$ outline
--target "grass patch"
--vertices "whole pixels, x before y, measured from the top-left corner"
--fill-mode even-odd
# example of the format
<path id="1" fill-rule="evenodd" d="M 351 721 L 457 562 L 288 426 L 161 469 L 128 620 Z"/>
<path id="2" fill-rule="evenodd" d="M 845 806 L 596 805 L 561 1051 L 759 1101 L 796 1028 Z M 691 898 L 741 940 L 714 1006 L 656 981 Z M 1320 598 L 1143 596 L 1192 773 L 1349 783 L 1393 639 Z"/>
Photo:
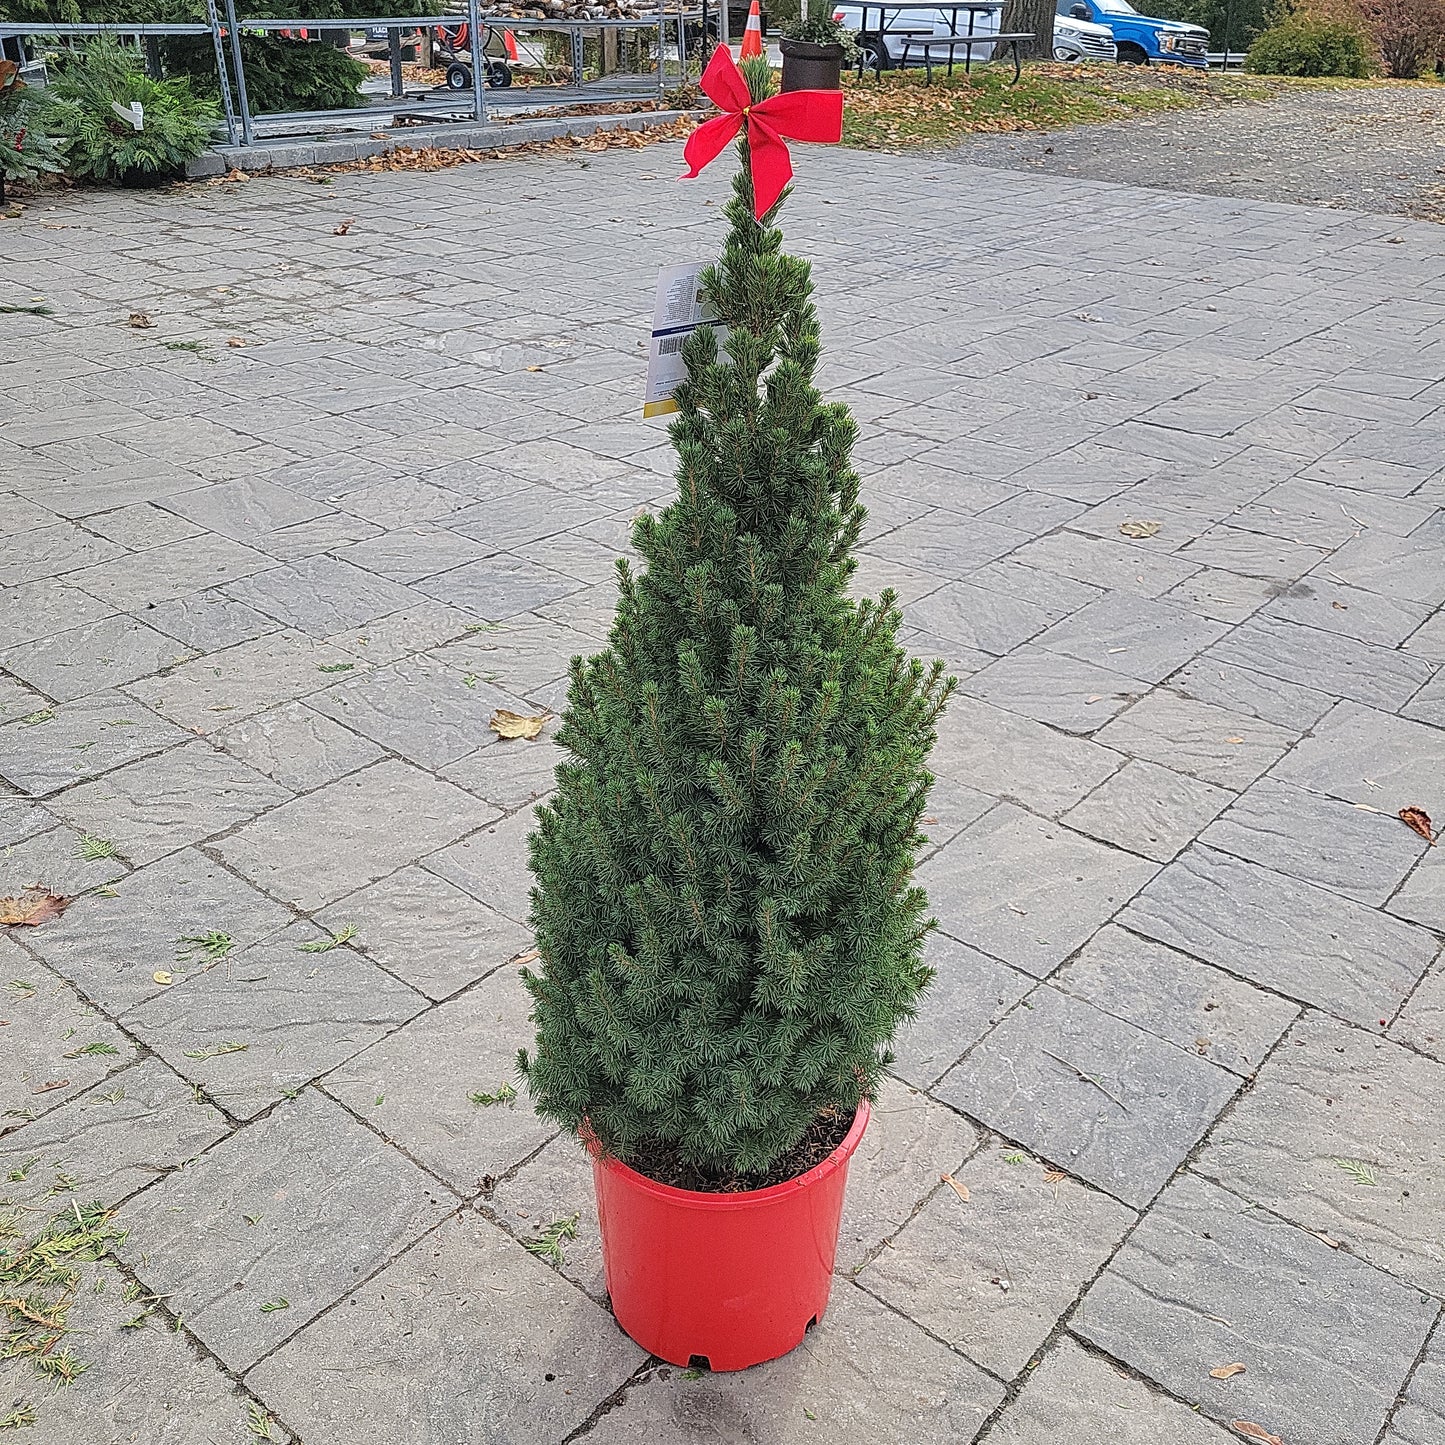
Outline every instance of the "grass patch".
<path id="1" fill-rule="evenodd" d="M 1377 81 L 1309 80 L 1153 66 L 1077 65 L 1050 62 L 1025 65 L 1021 82 L 1010 86 L 1011 68 L 992 64 L 976 68 L 970 78 L 957 69 L 951 78 L 937 72 L 930 87 L 921 69 L 886 71 L 881 78 L 845 76 L 844 145 L 885 150 L 952 145 L 968 134 L 1051 130 L 1070 125 L 1122 119 L 1140 115 L 1269 100 L 1293 90 L 1370 87 Z"/>

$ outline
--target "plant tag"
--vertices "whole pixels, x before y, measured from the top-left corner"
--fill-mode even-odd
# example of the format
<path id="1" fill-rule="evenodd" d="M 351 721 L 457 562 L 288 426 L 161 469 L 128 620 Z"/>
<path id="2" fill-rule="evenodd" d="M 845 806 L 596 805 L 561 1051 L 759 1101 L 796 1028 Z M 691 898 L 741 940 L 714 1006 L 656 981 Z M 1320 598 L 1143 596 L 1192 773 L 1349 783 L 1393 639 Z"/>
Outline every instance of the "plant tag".
<path id="1" fill-rule="evenodd" d="M 144 112 L 142 102 L 134 101 L 127 106 L 112 102 L 112 108 L 121 120 L 128 122 L 136 132 L 141 132 L 144 127 Z"/>
<path id="2" fill-rule="evenodd" d="M 682 352 L 684 342 L 700 325 L 722 326 L 703 299 L 700 280 L 707 262 L 664 268 L 659 275 L 651 334 L 643 411 L 644 419 L 678 411 L 672 392 L 688 375 Z"/>

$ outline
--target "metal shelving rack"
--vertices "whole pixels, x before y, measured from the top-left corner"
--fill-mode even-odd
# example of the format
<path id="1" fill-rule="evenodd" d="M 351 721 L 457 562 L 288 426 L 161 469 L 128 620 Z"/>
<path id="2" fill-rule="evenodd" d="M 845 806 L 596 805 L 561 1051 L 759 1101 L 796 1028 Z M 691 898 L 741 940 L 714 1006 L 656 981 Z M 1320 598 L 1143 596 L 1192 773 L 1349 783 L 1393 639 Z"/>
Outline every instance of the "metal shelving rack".
<path id="1" fill-rule="evenodd" d="M 660 0 L 655 12 L 633 19 L 527 20 L 487 16 L 480 0 L 467 0 L 459 12 L 441 16 L 405 17 L 332 17 L 325 19 L 256 19 L 237 15 L 236 0 L 206 0 L 208 22 L 188 24 L 84 24 L 0 23 L 0 36 L 37 35 L 63 38 L 93 36 L 211 36 L 216 59 L 226 140 L 232 146 L 255 145 L 260 128 L 267 138 L 323 130 L 376 129 L 382 115 L 489 123 L 498 112 L 661 99 L 666 94 L 669 32 L 673 34 L 679 83 L 687 78 L 687 25 L 698 21 L 706 25 L 707 12 L 670 9 Z M 385 106 L 367 105 L 348 110 L 255 114 L 250 107 L 239 35 L 246 31 L 387 29 L 393 33 L 455 25 L 467 22 L 473 83 L 470 95 L 450 92 L 412 97 L 390 95 Z M 494 25 L 519 33 L 562 32 L 570 35 L 573 83 L 488 90 L 485 32 Z M 608 76 L 591 83 L 582 79 L 585 34 L 630 29 L 657 32 L 657 76 Z"/>

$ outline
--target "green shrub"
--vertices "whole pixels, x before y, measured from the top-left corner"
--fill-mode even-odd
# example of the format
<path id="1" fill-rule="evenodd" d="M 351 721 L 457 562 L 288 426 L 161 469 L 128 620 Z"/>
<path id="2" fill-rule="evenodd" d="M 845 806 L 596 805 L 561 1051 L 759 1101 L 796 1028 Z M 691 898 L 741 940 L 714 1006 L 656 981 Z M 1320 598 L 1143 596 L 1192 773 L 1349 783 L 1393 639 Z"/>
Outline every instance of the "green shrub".
<path id="1" fill-rule="evenodd" d="M 7 181 L 29 181 L 46 172 L 55 173 L 64 169 L 61 154 L 47 133 L 48 96 L 45 91 L 28 87 L 18 79 L 18 67 L 12 62 L 0 60 L 0 177 Z"/>
<path id="2" fill-rule="evenodd" d="M 857 428 L 845 405 L 825 403 L 813 383 L 821 347 L 808 263 L 786 255 L 772 216 L 754 220 L 751 174 L 745 163 L 725 211 L 730 227 L 719 263 L 702 274 L 702 290 L 727 328 L 724 341 L 704 325 L 684 343 L 688 378 L 675 392 L 679 491 L 658 516 L 643 514 L 632 533 L 644 570 L 619 565 L 620 597 L 607 651 L 574 662 L 559 743 L 569 751 L 531 841 L 532 916 L 541 964 L 524 976 L 533 998 L 538 1047 L 520 1060 L 537 1111 L 629 1160 L 660 1148 L 713 1176 L 762 1174 L 828 1110 L 848 1118 L 877 1088 L 891 1037 L 932 975 L 921 954 L 930 919 L 914 870 L 930 778 L 925 761 L 952 681 L 903 652 L 894 594 L 857 602 L 848 595 L 864 514 L 850 454 Z M 744 63 L 754 99 L 771 84 L 766 62 Z"/>
<path id="3" fill-rule="evenodd" d="M 70 60 L 49 87 L 53 98 L 47 120 L 60 138 L 68 172 L 77 178 L 105 182 L 174 176 L 208 145 L 217 108 L 209 101 L 195 95 L 186 79 L 152 80 L 144 74 L 138 54 L 106 38 L 94 42 Z M 135 101 L 143 106 L 144 126 L 139 132 L 112 107 L 128 107 Z"/>
<path id="4" fill-rule="evenodd" d="M 1364 78 L 1373 71 L 1373 48 L 1370 38 L 1361 27 L 1349 22 L 1297 16 L 1265 32 L 1250 46 L 1245 69 L 1256 73 L 1294 76 Z"/>
<path id="5" fill-rule="evenodd" d="M 820 15 L 809 18 L 789 19 L 777 28 L 782 37 L 797 41 L 823 46 L 836 44 L 842 46 L 844 51 L 843 60 L 844 65 L 853 64 L 857 58 L 857 32 L 847 28 L 829 15 Z"/>

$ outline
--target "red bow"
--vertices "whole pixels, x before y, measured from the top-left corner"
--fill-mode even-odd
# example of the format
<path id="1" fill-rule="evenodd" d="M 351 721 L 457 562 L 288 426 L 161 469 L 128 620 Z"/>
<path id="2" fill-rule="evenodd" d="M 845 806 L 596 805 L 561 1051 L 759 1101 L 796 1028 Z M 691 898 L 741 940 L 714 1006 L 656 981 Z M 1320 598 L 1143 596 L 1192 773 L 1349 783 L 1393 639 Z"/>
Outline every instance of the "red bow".
<path id="1" fill-rule="evenodd" d="M 746 120 L 756 214 L 759 221 L 775 205 L 793 175 L 789 153 L 783 137 L 801 141 L 836 143 L 841 139 L 843 100 L 841 91 L 795 91 L 776 94 L 754 104 L 746 80 L 727 47 L 719 45 L 701 78 L 702 89 L 724 113 L 711 119 L 696 129 L 685 144 L 684 157 L 690 168 L 686 178 L 695 178 L 736 135 Z"/>

